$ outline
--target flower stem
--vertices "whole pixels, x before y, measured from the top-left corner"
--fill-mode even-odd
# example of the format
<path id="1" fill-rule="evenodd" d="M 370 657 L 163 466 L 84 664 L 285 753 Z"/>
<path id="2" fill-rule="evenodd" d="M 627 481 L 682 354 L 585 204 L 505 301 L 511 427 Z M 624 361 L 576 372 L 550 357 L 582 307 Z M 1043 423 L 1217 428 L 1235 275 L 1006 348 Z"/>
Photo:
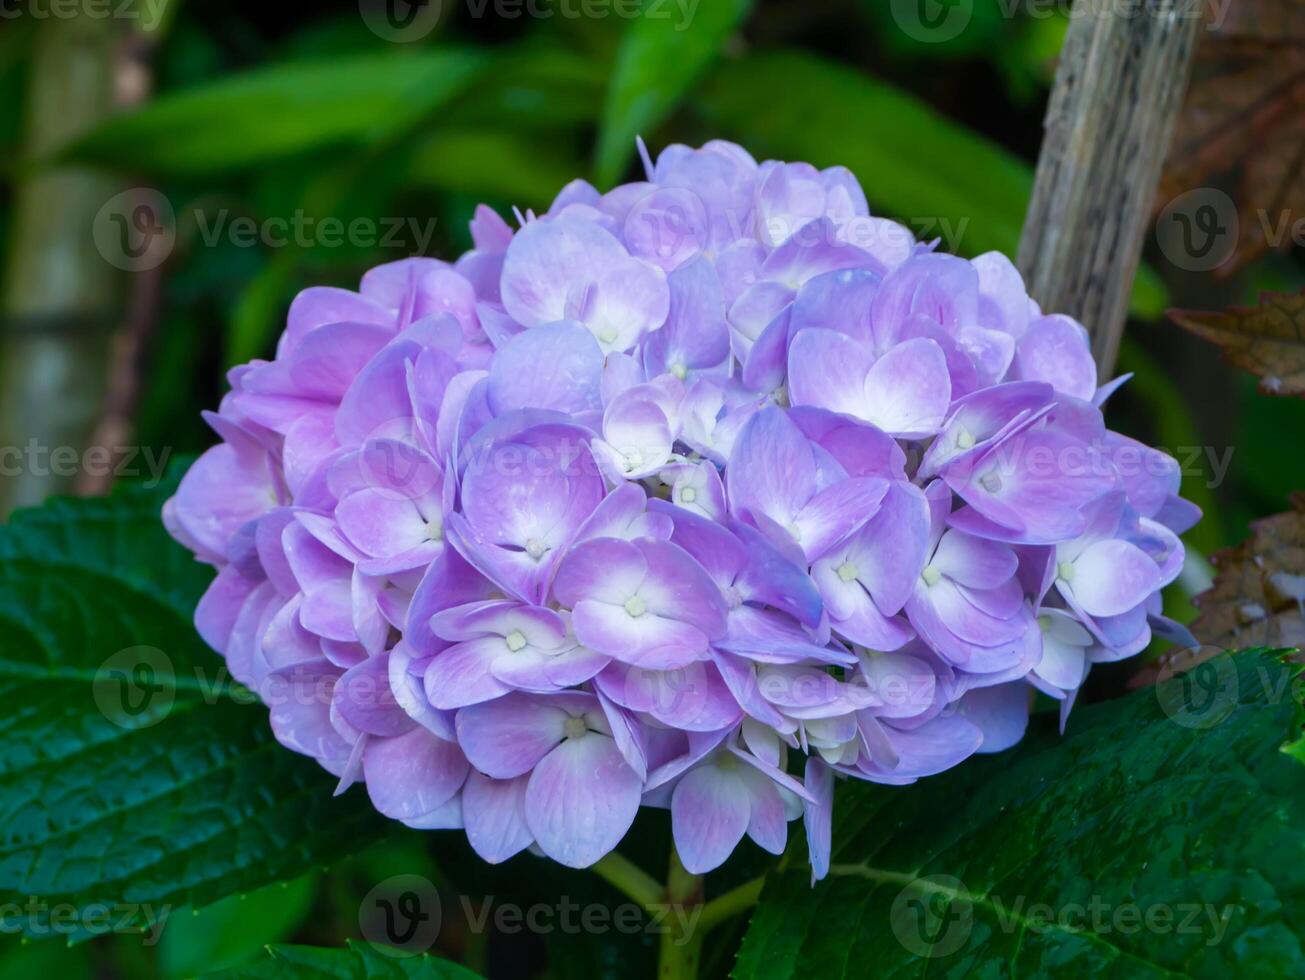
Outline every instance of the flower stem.
<path id="1" fill-rule="evenodd" d="M 699 926 L 703 908 L 703 877 L 687 872 L 672 846 L 667 877 L 666 898 L 670 906 L 670 913 L 664 921 L 659 953 L 658 980 L 696 980 L 700 963 L 704 931 Z"/>
<path id="2" fill-rule="evenodd" d="M 712 929 L 756 904 L 764 883 L 762 876 L 737 887 L 705 903 L 703 877 L 687 872 L 672 846 L 666 884 L 662 885 L 628 859 L 613 851 L 590 868 L 619 891 L 648 910 L 661 925 L 658 978 L 662 980 L 695 980 L 698 974 L 704 938 Z"/>
<path id="3" fill-rule="evenodd" d="M 705 904 L 697 924 L 698 930 L 704 935 L 727 920 L 746 911 L 755 905 L 759 899 L 765 880 L 763 876 L 747 882 L 713 899 Z"/>
<path id="4" fill-rule="evenodd" d="M 614 851 L 607 854 L 591 867 L 592 871 L 597 874 L 622 893 L 645 908 L 663 906 L 666 888 L 632 862 L 618 853 Z"/>

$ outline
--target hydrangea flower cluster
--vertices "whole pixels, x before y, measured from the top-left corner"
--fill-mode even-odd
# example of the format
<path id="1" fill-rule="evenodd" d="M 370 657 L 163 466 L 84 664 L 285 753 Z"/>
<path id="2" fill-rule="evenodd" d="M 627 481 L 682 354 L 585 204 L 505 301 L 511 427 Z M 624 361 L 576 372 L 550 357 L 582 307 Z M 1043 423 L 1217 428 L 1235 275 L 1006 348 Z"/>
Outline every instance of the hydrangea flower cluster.
<path id="1" fill-rule="evenodd" d="M 470 225 L 475 247 L 453 264 L 418 257 L 372 269 L 356 291 L 311 287 L 295 299 L 274 360 L 235 367 L 220 411 L 207 417 L 223 441 L 195 463 L 164 512 L 172 534 L 220 571 L 196 613 L 199 632 L 269 707 L 276 738 L 350 783 L 361 780 L 379 812 L 417 828 L 464 828 L 473 848 L 492 863 L 529 848 L 570 866 L 590 866 L 623 839 L 641 805 L 669 808 L 680 859 L 692 873 L 718 867 L 746 835 L 770 853 L 785 849 L 788 822 L 804 816 L 814 876 L 827 870 L 834 777 L 904 785 L 1020 739 L 1035 690 L 1070 707 L 1092 664 L 1138 654 L 1154 634 L 1186 639 L 1161 613 L 1159 590 L 1177 576 L 1196 509 L 1179 496 L 1174 459 L 1105 428 L 1100 406 L 1115 386 L 1099 387 L 1084 327 L 1031 301 L 1014 266 L 998 253 L 967 260 L 938 252 L 896 223 L 873 216 L 848 170 L 756 160 L 738 146 L 718 141 L 644 156 L 648 179 L 601 193 L 582 180 L 565 187 L 545 215 L 519 214 L 517 230 L 483 206 Z"/>

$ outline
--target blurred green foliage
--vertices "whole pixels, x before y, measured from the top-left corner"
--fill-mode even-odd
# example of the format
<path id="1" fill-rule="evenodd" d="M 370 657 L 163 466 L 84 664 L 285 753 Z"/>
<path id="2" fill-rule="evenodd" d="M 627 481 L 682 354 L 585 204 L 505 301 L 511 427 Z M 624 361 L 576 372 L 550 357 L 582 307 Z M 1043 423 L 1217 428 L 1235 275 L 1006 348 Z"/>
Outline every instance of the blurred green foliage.
<path id="1" fill-rule="evenodd" d="M 370 31 L 353 0 L 304 4 L 175 0 L 165 36 L 153 38 L 153 92 L 145 103 L 48 159 L 31 159 L 22 148 L 28 55 L 40 18 L 5 19 L 0 34 L 0 228 L 8 247 L 15 175 L 69 163 L 106 170 L 166 194 L 177 215 L 176 245 L 165 272 L 134 419 L 137 442 L 186 454 L 212 441 L 198 414 L 218 402 L 231 365 L 270 353 L 291 297 L 309 283 L 354 284 L 364 269 L 414 252 L 414 230 L 434 229 L 425 253 L 450 259 L 470 244 L 465 224 L 481 200 L 509 216 L 512 207 L 542 209 L 568 180 L 581 175 L 603 187 L 640 174 L 632 139 L 641 134 L 654 153 L 668 142 L 733 137 L 757 154 L 849 166 L 860 178 L 873 208 L 964 254 L 1016 248 L 1040 138 L 1043 107 L 1066 23 L 1062 13 L 994 0 L 956 0 L 971 16 L 953 38 L 924 40 L 902 25 L 901 4 L 887 0 L 701 0 L 695 5 L 658 4 L 670 19 L 620 17 L 612 4 L 538 3 L 551 17 L 507 16 L 522 5 L 445 1 L 434 29 L 410 43 L 392 43 Z M 335 868 L 176 918 L 157 948 L 123 935 L 81 945 L 0 943 L 0 980 L 13 976 L 179 977 L 253 960 L 265 943 L 301 942 L 335 947 L 358 934 L 358 897 L 387 875 L 418 872 L 455 894 L 521 901 L 562 888 L 574 895 L 602 893 L 603 884 L 526 856 L 488 869 L 445 835 L 405 833 Z M 1205 469 L 1189 473 L 1184 490 L 1212 515 L 1191 540 L 1202 553 L 1235 541 L 1252 517 L 1281 509 L 1288 491 L 1305 487 L 1305 458 L 1294 448 L 1305 428 L 1305 405 L 1259 397 L 1199 343 L 1158 321 L 1164 305 L 1211 305 L 1159 258 L 1140 274 L 1123 368 L 1137 377 L 1110 405 L 1113 426 L 1168 448 L 1202 444 L 1235 450 L 1227 480 L 1216 487 Z M 654 956 L 640 937 L 616 948 L 569 936 L 542 941 L 443 934 L 439 946 L 493 976 L 651 976 Z M 237 218 L 292 220 L 404 220 L 408 232 L 392 247 L 357 241 L 241 242 L 212 230 Z M 1249 300 L 1254 284 L 1297 289 L 1303 280 L 1297 260 L 1277 258 L 1225 290 L 1225 301 Z M 747 851 L 720 873 L 726 887 L 743 879 L 757 855 Z M 724 976 L 732 964 L 725 954 L 704 964 L 710 976 Z M 658 824 L 639 837 L 661 854 Z M 607 17 L 566 16 L 581 9 L 606 10 Z"/>

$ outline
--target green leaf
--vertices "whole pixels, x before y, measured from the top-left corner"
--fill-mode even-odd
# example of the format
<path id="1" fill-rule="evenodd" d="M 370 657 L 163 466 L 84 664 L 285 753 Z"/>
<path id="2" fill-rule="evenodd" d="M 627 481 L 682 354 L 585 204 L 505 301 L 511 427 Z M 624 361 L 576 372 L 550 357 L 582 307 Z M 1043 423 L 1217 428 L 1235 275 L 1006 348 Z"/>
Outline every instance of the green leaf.
<path id="1" fill-rule="evenodd" d="M 162 97 L 139 110 L 111 120 L 66 148 L 60 155 L 63 159 L 154 176 L 207 177 L 253 167 L 290 155 L 330 145 L 368 142 L 400 120 L 431 111 L 465 89 L 487 62 L 486 55 L 471 50 L 441 49 L 410 56 L 372 55 L 261 68 Z"/>
<path id="2" fill-rule="evenodd" d="M 832 875 L 812 889 L 806 872 L 781 873 L 768 882 L 732 974 L 740 980 L 847 976 L 1180 977 L 1280 977 L 1305 975 L 1301 938 L 1305 913 L 1305 768 L 1282 748 L 1301 728 L 1297 669 L 1264 650 L 1216 657 L 1187 674 L 1119 700 L 1080 708 L 1063 739 L 1045 717 L 1016 750 L 972 761 L 906 788 L 847 783 L 836 800 Z"/>
<path id="3" fill-rule="evenodd" d="M 78 940 L 126 924 L 145 930 L 151 942 L 172 906 L 204 904 L 299 875 L 361 847 L 384 833 L 384 824 L 361 791 L 332 799 L 333 779 L 313 762 L 280 746 L 271 735 L 266 711 L 230 679 L 220 658 L 206 648 L 191 626 L 192 610 L 211 575 L 168 537 L 158 517 L 173 480 L 151 489 L 137 486 L 107 499 L 55 500 L 40 509 L 18 512 L 0 534 L 0 724 L 6 750 L 0 757 L 0 900 L 6 930 Z"/>
<path id="4" fill-rule="evenodd" d="M 386 953 L 366 943 L 349 942 L 346 950 L 293 945 L 274 945 L 267 948 L 268 957 L 259 962 L 206 976 L 223 980 L 278 980 L 282 978 L 311 978 L 315 980 L 405 980 L 477 980 L 477 974 L 447 960 L 425 955 L 408 957 Z"/>
<path id="5" fill-rule="evenodd" d="M 160 944 L 157 962 L 164 977 L 185 978 L 250 961 L 260 956 L 268 943 L 290 939 L 309 914 L 320 883 L 318 876 L 310 874 L 290 882 L 282 882 L 242 896 L 231 896 L 193 914 L 177 913 L 169 919 Z"/>
<path id="6" fill-rule="evenodd" d="M 649 132 L 667 118 L 681 98 L 697 83 L 701 74 L 716 59 L 724 43 L 752 9 L 752 0 L 719 0 L 682 9 L 679 5 L 658 1 L 649 3 L 625 32 L 619 48 L 604 106 L 596 157 L 596 177 L 602 187 L 618 181 L 634 151 L 635 137 Z"/>
<path id="7" fill-rule="evenodd" d="M 532 134 L 538 140 L 556 139 L 558 131 L 591 125 L 600 111 L 608 67 L 598 59 L 584 56 L 553 43 L 525 41 L 518 46 L 497 49 L 501 54 L 496 71 L 488 71 L 475 86 L 440 114 L 439 124 L 455 128 L 495 128 Z"/>
<path id="8" fill-rule="evenodd" d="M 908 93 L 854 69 L 798 52 L 773 52 L 719 65 L 699 97 L 704 108 L 721 131 L 737 139 L 754 154 L 805 160 L 821 167 L 843 164 L 857 175 L 873 209 L 903 221 L 922 239 L 941 238 L 944 250 L 972 256 L 994 249 L 1015 256 L 1033 182 L 1033 167 L 1010 151 L 956 123 Z M 1164 309 L 1164 290 L 1157 277 L 1145 267 L 1139 271 L 1133 299 L 1133 313 L 1156 319 Z"/>
<path id="9" fill-rule="evenodd" d="M 579 174 L 579 165 L 574 155 L 547 141 L 501 130 L 442 130 L 433 134 L 418 146 L 411 162 L 410 179 L 412 183 L 470 195 L 478 199 L 491 198 L 527 208 L 546 208 L 559 190 Z"/>

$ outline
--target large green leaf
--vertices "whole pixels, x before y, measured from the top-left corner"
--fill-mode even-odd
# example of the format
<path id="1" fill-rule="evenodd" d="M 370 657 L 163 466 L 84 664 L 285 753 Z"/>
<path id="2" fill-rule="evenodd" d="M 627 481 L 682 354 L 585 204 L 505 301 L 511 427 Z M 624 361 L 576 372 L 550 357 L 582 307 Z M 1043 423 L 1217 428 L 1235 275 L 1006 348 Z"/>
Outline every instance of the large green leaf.
<path id="1" fill-rule="evenodd" d="M 107 928 L 98 905 L 113 908 L 112 927 L 130 923 L 153 930 L 173 905 L 201 904 L 292 877 L 361 847 L 384 832 L 384 824 L 360 790 L 332 799 L 332 778 L 309 760 L 284 749 L 272 739 L 265 710 L 229 678 L 220 658 L 207 649 L 190 625 L 194 606 L 210 575 L 164 533 L 158 514 L 170 486 L 131 490 L 103 500 L 55 500 L 41 509 L 18 512 L 0 534 L 0 727 L 5 750 L 0 757 L 0 901 L 7 929 L 21 927 L 28 935 L 82 938 Z"/>
<path id="2" fill-rule="evenodd" d="M 303 151 L 343 143 L 364 143 L 393 129 L 397 122 L 431 111 L 464 89 L 487 63 L 486 55 L 471 50 L 441 49 L 413 55 L 367 56 L 265 67 L 163 97 L 134 112 L 113 119 L 63 150 L 63 158 L 153 176 L 209 176 L 247 168 Z"/>
<path id="3" fill-rule="evenodd" d="M 836 803 L 834 862 L 830 878 L 812 889 L 805 872 L 789 871 L 769 881 L 738 958 L 735 978 L 962 976 L 1017 977 L 1280 977 L 1305 975 L 1305 769 L 1281 747 L 1301 730 L 1296 671 L 1268 652 L 1257 651 L 1210 660 L 1195 671 L 1121 699 L 1079 709 L 1063 739 L 1047 724 L 1039 725 L 1015 751 L 976 760 L 905 789 L 845 784 Z"/>
<path id="4" fill-rule="evenodd" d="M 751 9 L 753 0 L 719 0 L 682 9 L 679 5 L 659 1 L 647 3 L 639 16 L 631 22 L 621 41 L 607 94 L 596 155 L 596 177 L 603 187 L 616 182 L 633 154 L 635 136 L 646 135 L 670 114 L 678 102 L 697 82 L 702 72 L 714 61 L 727 37 L 736 29 Z"/>
<path id="5" fill-rule="evenodd" d="M 872 208 L 903 221 L 923 239 L 942 238 L 942 249 L 972 256 L 994 249 L 1012 256 L 1016 253 L 1033 181 L 1032 167 L 1018 156 L 946 117 L 908 93 L 854 69 L 802 53 L 780 51 L 723 63 L 714 71 L 699 100 L 722 133 L 732 135 L 754 153 L 808 161 L 820 167 L 842 165 L 851 169 L 861 182 Z M 1165 291 L 1153 271 L 1140 268 L 1133 298 L 1134 314 L 1156 319 L 1165 307 Z"/>
<path id="6" fill-rule="evenodd" d="M 321 886 L 321 878 L 314 873 L 291 881 L 269 886 L 241 896 L 231 896 L 192 914 L 176 915 L 169 920 L 159 945 L 156 962 L 163 977 L 181 979 L 244 963 L 260 957 L 268 944 L 289 940 L 309 916 Z"/>
<path id="7" fill-rule="evenodd" d="M 546 208 L 561 188 L 580 173 L 575 155 L 556 143 L 502 130 L 448 130 L 440 129 L 420 143 L 412 157 L 409 176 L 412 183 L 469 195 L 479 200 L 489 198 L 528 208 Z"/>
<path id="8" fill-rule="evenodd" d="M 516 46 L 496 48 L 495 70 L 488 71 L 468 92 L 440 113 L 439 126 L 464 127 L 477 129 L 494 128 L 531 134 L 540 142 L 557 139 L 558 131 L 591 125 L 599 113 L 607 77 L 607 66 L 600 59 L 585 56 L 558 44 L 527 39 Z"/>
<path id="9" fill-rule="evenodd" d="M 346 949 L 337 949 L 290 945 L 272 945 L 267 948 L 268 957 L 249 965 L 207 975 L 222 980 L 273 980 L 277 978 L 311 978 L 317 980 L 475 980 L 478 975 L 448 960 L 426 955 L 402 957 L 382 952 L 366 943 L 350 942 Z"/>

